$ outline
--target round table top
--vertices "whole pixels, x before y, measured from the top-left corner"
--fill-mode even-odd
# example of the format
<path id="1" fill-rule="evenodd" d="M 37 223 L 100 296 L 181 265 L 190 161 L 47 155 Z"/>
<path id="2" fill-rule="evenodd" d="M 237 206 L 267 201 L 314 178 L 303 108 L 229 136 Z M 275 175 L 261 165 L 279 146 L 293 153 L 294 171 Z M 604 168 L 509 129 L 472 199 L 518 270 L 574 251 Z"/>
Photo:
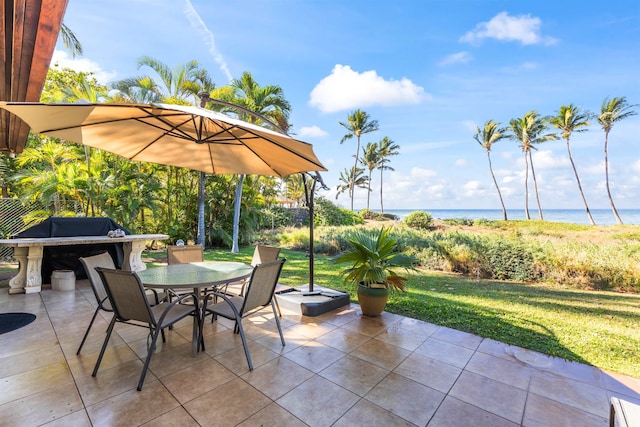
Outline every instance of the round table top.
<path id="1" fill-rule="evenodd" d="M 245 278 L 250 276 L 253 270 L 251 265 L 239 262 L 213 261 L 205 261 L 154 267 L 149 268 L 145 270 L 137 272 L 140 279 L 145 286 L 161 288 L 189 288 L 213 286 L 227 283 Z"/>

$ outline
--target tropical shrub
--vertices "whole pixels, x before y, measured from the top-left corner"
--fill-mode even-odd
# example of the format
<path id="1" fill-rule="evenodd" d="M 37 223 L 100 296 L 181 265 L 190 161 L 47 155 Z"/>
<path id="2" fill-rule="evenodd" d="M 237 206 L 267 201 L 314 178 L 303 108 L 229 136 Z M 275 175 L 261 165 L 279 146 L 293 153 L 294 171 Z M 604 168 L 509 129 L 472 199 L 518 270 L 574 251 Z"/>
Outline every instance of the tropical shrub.
<path id="1" fill-rule="evenodd" d="M 432 216 L 430 213 L 422 211 L 415 211 L 410 213 L 409 213 L 403 222 L 408 226 L 412 228 L 423 229 L 430 229 L 432 222 Z"/>

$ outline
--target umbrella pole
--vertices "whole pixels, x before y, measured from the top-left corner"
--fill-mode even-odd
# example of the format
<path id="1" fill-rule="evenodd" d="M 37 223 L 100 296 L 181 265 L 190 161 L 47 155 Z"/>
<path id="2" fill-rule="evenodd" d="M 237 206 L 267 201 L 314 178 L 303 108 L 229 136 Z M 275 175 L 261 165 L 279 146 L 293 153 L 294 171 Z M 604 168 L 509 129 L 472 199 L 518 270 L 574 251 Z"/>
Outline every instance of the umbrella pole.
<path id="1" fill-rule="evenodd" d="M 204 172 L 200 172 L 198 192 L 198 227 L 196 243 L 204 245 L 204 234 L 205 230 L 204 223 L 204 192 L 205 174 Z"/>

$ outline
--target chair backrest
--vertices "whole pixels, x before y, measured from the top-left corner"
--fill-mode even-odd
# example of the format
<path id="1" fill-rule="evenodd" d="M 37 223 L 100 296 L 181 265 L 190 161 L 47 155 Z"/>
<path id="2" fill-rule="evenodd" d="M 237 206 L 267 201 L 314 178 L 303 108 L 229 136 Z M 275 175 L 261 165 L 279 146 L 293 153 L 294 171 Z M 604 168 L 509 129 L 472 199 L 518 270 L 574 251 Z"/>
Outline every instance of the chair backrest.
<path id="1" fill-rule="evenodd" d="M 182 246 L 172 245 L 167 245 L 167 261 L 169 265 L 193 262 L 199 262 L 204 261 L 203 249 L 203 245 L 199 244 L 194 245 L 186 245 Z"/>
<path id="2" fill-rule="evenodd" d="M 125 321 L 134 320 L 149 324 L 156 325 L 156 321 L 152 313 L 151 308 L 147 299 L 143 285 L 138 277 L 134 272 L 102 268 L 96 269 L 100 275 L 104 284 L 115 314 L 119 320 Z"/>
<path id="3" fill-rule="evenodd" d="M 97 255 L 86 257 L 80 257 L 79 259 L 84 268 L 88 278 L 97 301 L 101 305 L 107 297 L 107 294 L 102 280 L 99 274 L 96 270 L 96 267 L 100 267 L 112 269 L 116 269 L 115 264 L 111 256 L 108 252 L 105 252 Z"/>
<path id="4" fill-rule="evenodd" d="M 256 308 L 265 306 L 271 303 L 273 296 L 285 259 L 281 259 L 276 261 L 255 265 L 245 293 L 243 305 L 240 311 L 240 316 Z"/>
<path id="5" fill-rule="evenodd" d="M 276 261 L 278 258 L 281 249 L 277 247 L 273 247 L 261 245 L 256 245 L 253 255 L 251 265 L 255 266 L 259 264 Z"/>

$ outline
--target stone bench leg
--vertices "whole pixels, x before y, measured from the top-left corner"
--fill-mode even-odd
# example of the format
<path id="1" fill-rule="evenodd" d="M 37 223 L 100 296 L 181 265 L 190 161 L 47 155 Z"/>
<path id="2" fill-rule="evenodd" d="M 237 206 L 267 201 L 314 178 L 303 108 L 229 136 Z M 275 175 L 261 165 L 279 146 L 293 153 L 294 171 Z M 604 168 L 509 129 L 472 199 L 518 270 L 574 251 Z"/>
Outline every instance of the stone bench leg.
<path id="1" fill-rule="evenodd" d="M 42 280 L 41 273 L 41 269 L 43 253 L 43 246 L 33 246 L 31 247 L 18 247 L 14 248 L 14 258 L 19 264 L 19 270 L 17 275 L 10 280 L 9 285 L 9 294 L 28 293 L 36 293 L 41 291 Z"/>

